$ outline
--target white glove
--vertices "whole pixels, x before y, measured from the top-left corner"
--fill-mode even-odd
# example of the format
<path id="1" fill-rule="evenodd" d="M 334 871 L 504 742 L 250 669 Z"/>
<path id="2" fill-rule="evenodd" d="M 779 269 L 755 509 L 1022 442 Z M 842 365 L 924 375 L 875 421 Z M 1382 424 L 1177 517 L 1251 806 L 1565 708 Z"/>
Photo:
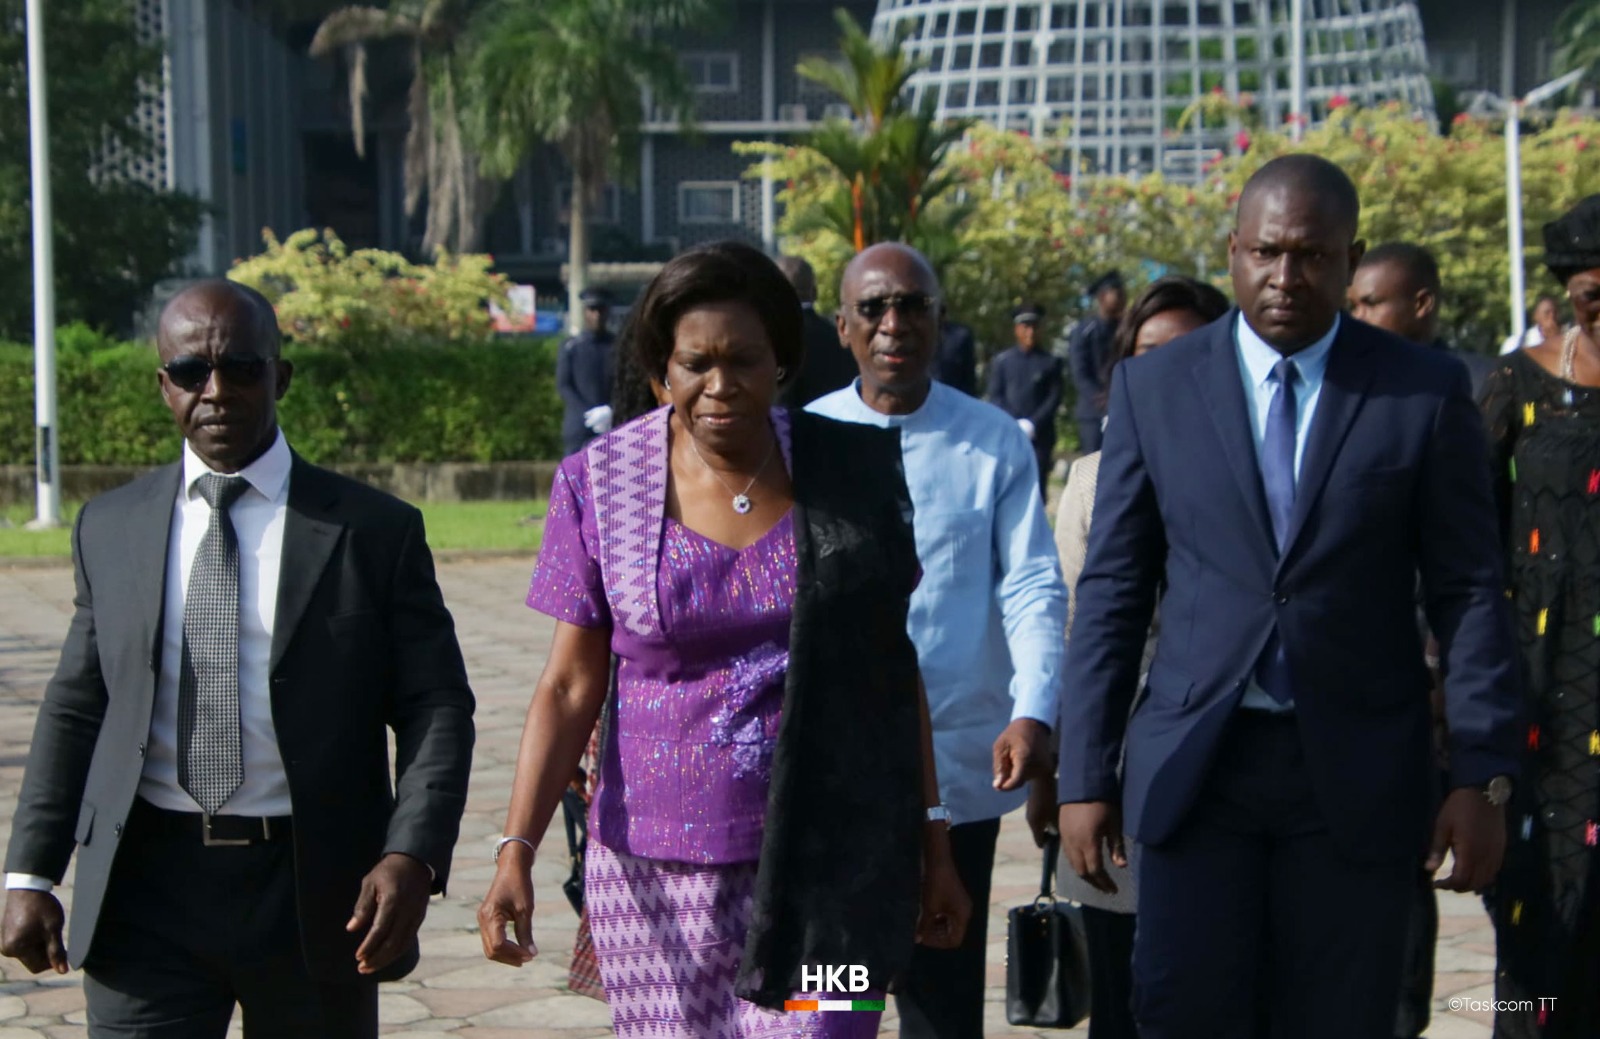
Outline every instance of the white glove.
<path id="1" fill-rule="evenodd" d="M 1035 427 L 1031 420 L 1025 418 L 1016 420 L 1018 425 L 1031 442 L 1035 436 Z"/>
<path id="2" fill-rule="evenodd" d="M 613 411 L 609 405 L 601 405 L 587 410 L 584 414 L 584 424 L 588 429 L 597 434 L 603 434 L 611 431 L 613 420 Z"/>

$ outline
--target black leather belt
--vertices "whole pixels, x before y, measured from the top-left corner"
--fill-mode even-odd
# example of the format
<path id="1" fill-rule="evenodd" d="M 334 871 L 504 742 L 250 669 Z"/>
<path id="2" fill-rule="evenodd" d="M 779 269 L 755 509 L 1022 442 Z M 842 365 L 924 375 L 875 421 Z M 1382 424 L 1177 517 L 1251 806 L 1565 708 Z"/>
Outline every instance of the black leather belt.
<path id="1" fill-rule="evenodd" d="M 201 812 L 185 812 L 161 808 L 137 796 L 130 812 L 130 825 L 145 834 L 195 839 L 205 846 L 247 846 L 288 840 L 292 834 L 291 816 L 259 817 L 227 815 L 212 816 Z"/>

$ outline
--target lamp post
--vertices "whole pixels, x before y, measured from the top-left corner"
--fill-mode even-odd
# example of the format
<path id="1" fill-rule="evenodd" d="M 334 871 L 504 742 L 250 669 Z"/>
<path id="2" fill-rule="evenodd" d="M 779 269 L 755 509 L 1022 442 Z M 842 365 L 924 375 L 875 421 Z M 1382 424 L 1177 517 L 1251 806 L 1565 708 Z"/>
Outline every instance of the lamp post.
<path id="1" fill-rule="evenodd" d="M 29 525 L 38 529 L 61 525 L 59 446 L 56 425 L 55 301 L 53 279 L 53 252 L 43 11 L 44 0 L 27 0 L 25 8 L 30 139 L 35 353 L 36 411 L 36 519 Z"/>
<path id="2" fill-rule="evenodd" d="M 1291 0 L 1291 139 L 1298 144 L 1302 139 L 1306 122 L 1305 83 L 1305 53 L 1304 0 Z"/>
<path id="3" fill-rule="evenodd" d="M 1470 108 L 1480 114 L 1486 109 L 1503 111 L 1505 121 L 1507 209 L 1512 337 L 1519 345 L 1526 327 L 1523 215 L 1520 151 L 1520 117 L 1525 108 L 1536 106 L 1568 89 L 1582 78 L 1583 70 L 1576 70 L 1536 88 L 1520 99 L 1508 100 L 1488 92 L 1480 93 Z"/>

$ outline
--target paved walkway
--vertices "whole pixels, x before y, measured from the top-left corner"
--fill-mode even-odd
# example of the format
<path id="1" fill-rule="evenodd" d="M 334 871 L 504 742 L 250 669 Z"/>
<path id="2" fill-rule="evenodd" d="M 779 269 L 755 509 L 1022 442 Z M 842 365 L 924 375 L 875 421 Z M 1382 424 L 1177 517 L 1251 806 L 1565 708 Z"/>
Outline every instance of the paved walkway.
<path id="1" fill-rule="evenodd" d="M 384 986 L 381 1014 L 385 1032 L 417 1039 L 589 1039 L 610 1034 L 604 1005 L 566 992 L 563 984 L 575 919 L 558 889 L 566 867 L 558 830 L 535 869 L 536 891 L 542 896 L 533 927 L 541 955 L 521 971 L 487 962 L 482 956 L 473 913 L 493 874 L 488 852 L 502 824 L 527 699 L 551 635 L 552 623 L 520 606 L 532 560 L 452 563 L 440 567 L 445 595 L 455 615 L 478 703 L 478 743 L 470 795 L 448 896 L 434 900 L 422 932 L 422 964 L 406 981 Z M 7 838 L 37 706 L 68 621 L 72 580 L 68 568 L 0 569 L 0 840 Z M 1433 1039 L 1485 1039 L 1488 1014 L 1448 1011 L 1448 999 L 1489 1000 L 1493 960 L 1492 931 L 1475 898 L 1443 896 Z M 1083 1031 L 1017 1031 L 1004 1023 L 1004 912 L 1036 891 L 1039 861 L 1019 813 L 1004 820 L 996 868 L 989 930 L 987 1030 L 990 1037 L 1081 1035 Z M 78 976 L 36 981 L 11 959 L 0 962 L 0 1039 L 65 1039 L 85 1034 Z M 895 1035 L 892 1011 L 886 1016 L 884 1034 Z"/>

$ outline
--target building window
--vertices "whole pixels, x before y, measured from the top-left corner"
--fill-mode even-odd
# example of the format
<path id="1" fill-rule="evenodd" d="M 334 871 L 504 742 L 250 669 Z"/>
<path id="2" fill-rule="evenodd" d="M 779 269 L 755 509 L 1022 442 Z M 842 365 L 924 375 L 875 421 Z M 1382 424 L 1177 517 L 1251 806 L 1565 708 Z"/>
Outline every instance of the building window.
<path id="1" fill-rule="evenodd" d="M 617 224 L 621 222 L 620 192 L 616 184 L 606 184 L 598 200 L 591 199 L 588 206 L 588 223 L 592 225 L 601 224 Z M 570 203 L 572 195 L 572 184 L 563 183 L 557 186 L 556 206 L 558 223 L 566 227 L 570 222 Z"/>
<path id="2" fill-rule="evenodd" d="M 681 60 L 686 79 L 696 93 L 732 93 L 738 90 L 738 55 L 732 52 L 683 53 Z"/>
<path id="3" fill-rule="evenodd" d="M 679 222 L 685 224 L 734 224 L 740 221 L 740 194 L 738 181 L 721 181 L 682 182 L 678 188 Z"/>

